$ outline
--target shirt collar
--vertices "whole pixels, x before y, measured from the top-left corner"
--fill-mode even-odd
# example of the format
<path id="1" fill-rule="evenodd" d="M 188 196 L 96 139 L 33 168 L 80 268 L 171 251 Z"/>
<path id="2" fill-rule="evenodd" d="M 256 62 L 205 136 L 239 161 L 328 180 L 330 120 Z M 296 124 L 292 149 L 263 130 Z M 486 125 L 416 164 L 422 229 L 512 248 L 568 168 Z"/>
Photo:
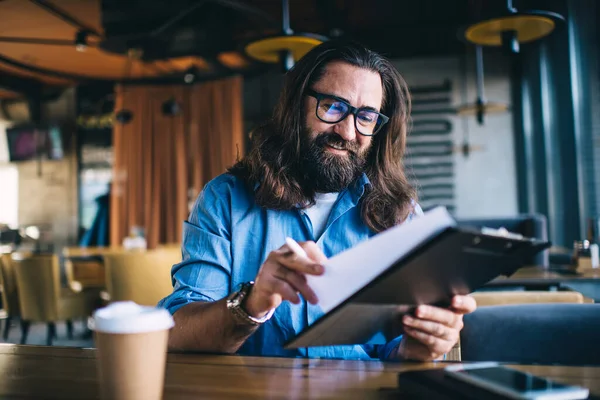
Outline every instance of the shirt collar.
<path id="1" fill-rule="evenodd" d="M 362 173 L 360 177 L 353 183 L 352 183 L 348 189 L 356 200 L 360 199 L 364 194 L 366 190 L 366 187 L 372 185 L 369 179 L 365 173 Z"/>

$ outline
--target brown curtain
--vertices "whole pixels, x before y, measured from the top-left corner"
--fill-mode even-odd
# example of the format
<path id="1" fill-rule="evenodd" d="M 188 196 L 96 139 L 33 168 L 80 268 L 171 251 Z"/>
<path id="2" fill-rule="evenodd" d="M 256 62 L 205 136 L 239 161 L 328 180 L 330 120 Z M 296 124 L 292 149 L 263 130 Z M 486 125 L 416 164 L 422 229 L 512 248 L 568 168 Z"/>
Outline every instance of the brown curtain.
<path id="1" fill-rule="evenodd" d="M 240 76 L 227 79 L 190 86 L 118 86 L 116 92 L 115 110 L 127 109 L 133 112 L 133 120 L 125 125 L 115 121 L 113 132 L 114 154 L 114 176 L 111 193 L 111 228 L 110 237 L 111 245 L 120 245 L 132 227 L 137 226 L 144 228 L 149 249 L 161 244 L 180 243 L 183 224 L 188 215 L 188 204 L 193 201 L 206 182 L 223 172 L 244 154 L 244 136 L 242 122 L 242 80 Z M 162 112 L 162 104 L 172 98 L 183 107 L 183 112 L 175 116 L 165 116 Z"/>

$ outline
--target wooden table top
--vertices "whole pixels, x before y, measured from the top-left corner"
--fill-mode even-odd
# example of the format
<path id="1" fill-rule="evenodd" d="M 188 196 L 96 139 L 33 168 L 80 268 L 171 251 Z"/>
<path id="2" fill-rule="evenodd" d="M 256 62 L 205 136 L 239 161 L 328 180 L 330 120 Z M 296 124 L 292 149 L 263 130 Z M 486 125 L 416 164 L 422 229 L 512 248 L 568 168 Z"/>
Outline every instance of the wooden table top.
<path id="1" fill-rule="evenodd" d="M 545 269 L 541 267 L 525 267 L 518 270 L 512 275 L 509 277 L 499 277 L 488 283 L 489 286 L 493 286 L 539 284 L 554 284 L 571 281 L 591 281 L 600 280 L 600 270 L 587 270 L 577 273 L 563 273 Z"/>
<path id="2" fill-rule="evenodd" d="M 444 367 L 445 363 L 386 363 L 370 361 L 270 358 L 190 354 L 169 354 L 167 363 L 164 400 L 210 398 L 240 399 L 287 398 L 323 398 L 366 399 L 395 398 L 389 389 L 396 387 L 397 374 L 404 371 Z M 93 399 L 98 397 L 94 349 L 29 346 L 2 344 L 0 350 L 0 398 L 30 398 Z M 567 383 L 587 386 L 595 395 L 600 394 L 600 367 L 516 366 L 516 368 Z"/>
<path id="3" fill-rule="evenodd" d="M 65 258 L 77 258 L 96 257 L 100 257 L 105 254 L 109 252 L 113 252 L 122 251 L 122 247 L 64 247 L 62 253 Z"/>

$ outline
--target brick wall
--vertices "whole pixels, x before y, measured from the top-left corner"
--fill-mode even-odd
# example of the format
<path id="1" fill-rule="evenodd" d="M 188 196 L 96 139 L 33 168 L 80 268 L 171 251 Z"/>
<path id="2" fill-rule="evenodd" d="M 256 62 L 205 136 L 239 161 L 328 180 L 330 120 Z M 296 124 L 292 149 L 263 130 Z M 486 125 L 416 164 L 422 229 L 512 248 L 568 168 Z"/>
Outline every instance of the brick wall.
<path id="1" fill-rule="evenodd" d="M 75 157 L 72 153 L 65 159 L 58 161 L 43 161 L 41 167 L 41 176 L 38 175 L 38 164 L 34 161 L 22 162 L 17 164 L 19 186 L 18 191 L 19 204 L 18 211 L 18 221 L 20 225 L 42 225 L 51 231 L 51 240 L 57 250 L 67 245 L 75 244 L 77 239 L 77 194 L 76 161 Z"/>

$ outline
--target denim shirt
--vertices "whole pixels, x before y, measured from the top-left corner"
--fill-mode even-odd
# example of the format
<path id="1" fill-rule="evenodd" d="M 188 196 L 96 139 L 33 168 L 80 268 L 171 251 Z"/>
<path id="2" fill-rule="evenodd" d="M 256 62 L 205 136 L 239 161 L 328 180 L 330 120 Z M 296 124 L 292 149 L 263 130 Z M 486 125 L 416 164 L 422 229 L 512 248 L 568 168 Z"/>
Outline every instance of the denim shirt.
<path id="1" fill-rule="evenodd" d="M 302 209 L 279 211 L 262 208 L 255 203 L 253 191 L 240 179 L 229 174 L 223 174 L 207 184 L 197 199 L 188 221 L 183 223 L 182 262 L 172 267 L 173 293 L 158 303 L 173 313 L 188 303 L 199 301 L 211 302 L 222 299 L 238 289 L 241 283 L 254 280 L 262 264 L 270 252 L 281 247 L 288 236 L 300 242 L 314 240 L 326 256 L 331 257 L 375 235 L 361 220 L 359 201 L 370 181 L 364 174 L 348 188 L 341 192 L 330 213 L 325 230 L 318 240 L 314 238 L 310 219 Z M 311 305 L 303 299 L 298 305 L 285 301 L 277 308 L 272 318 L 259 328 L 237 352 L 242 355 L 353 359 L 387 359 L 400 341 L 399 337 L 387 343 L 306 348 L 287 350 L 283 348 L 284 343 L 296 335 L 324 314 L 318 305 Z M 409 218 L 422 213 L 420 207 L 415 203 L 414 211 Z"/>

